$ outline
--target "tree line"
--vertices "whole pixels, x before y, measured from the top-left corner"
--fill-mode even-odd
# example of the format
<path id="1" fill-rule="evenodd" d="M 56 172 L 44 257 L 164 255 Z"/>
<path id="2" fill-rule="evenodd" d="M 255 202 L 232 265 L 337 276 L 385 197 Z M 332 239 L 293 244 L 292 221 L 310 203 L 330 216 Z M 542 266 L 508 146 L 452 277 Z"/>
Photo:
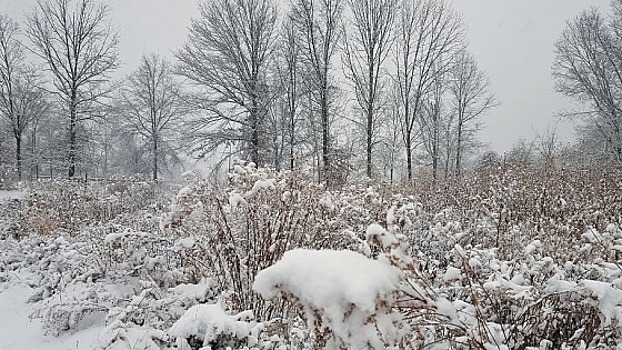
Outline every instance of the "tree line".
<path id="1" fill-rule="evenodd" d="M 155 53 L 145 55 L 136 69 L 120 82 L 111 76 L 119 67 L 119 36 L 109 19 L 109 6 L 95 0 L 40 0 L 21 24 L 5 15 L 0 15 L 0 164 L 17 178 L 61 175 L 66 177 L 135 175 L 157 179 L 188 158 L 209 159 L 222 166 L 232 157 L 245 158 L 259 165 L 283 169 L 310 169 L 318 181 L 336 185 L 354 176 L 395 180 L 412 179 L 416 168 L 423 166 L 436 178 L 460 174 L 469 155 L 478 147 L 476 133 L 481 126 L 480 117 L 498 105 L 487 77 L 468 50 L 465 25 L 460 16 L 442 0 L 293 0 L 280 12 L 274 0 L 202 0 L 188 28 L 187 40 L 170 61 Z M 560 91 L 592 104 L 595 109 L 585 114 L 596 122 L 585 132 L 619 157 L 622 131 L 617 104 L 620 55 L 618 39 L 621 1 L 616 0 L 610 25 L 593 9 L 570 21 L 556 48 L 557 59 L 554 72 Z"/>

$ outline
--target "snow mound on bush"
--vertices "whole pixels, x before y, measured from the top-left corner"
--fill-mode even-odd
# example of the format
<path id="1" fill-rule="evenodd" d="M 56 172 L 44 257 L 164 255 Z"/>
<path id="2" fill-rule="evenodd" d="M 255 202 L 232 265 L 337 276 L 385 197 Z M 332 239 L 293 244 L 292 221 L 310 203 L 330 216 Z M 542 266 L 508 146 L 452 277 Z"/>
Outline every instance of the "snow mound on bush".
<path id="1" fill-rule="evenodd" d="M 396 268 L 368 258 L 361 254 L 352 251 L 316 250 L 297 249 L 286 252 L 281 260 L 274 265 L 258 273 L 252 288 L 267 300 L 276 297 L 281 290 L 287 291 L 296 297 L 304 304 L 310 305 L 318 309 L 341 309 L 344 305 L 351 304 L 362 310 L 370 312 L 375 310 L 377 298 L 388 294 L 397 289 L 401 278 L 401 272 Z"/>
<path id="2" fill-rule="evenodd" d="M 250 323 L 240 320 L 246 318 L 252 318 L 252 314 L 247 311 L 236 315 L 230 315 L 225 312 L 219 304 L 200 304 L 192 307 L 173 325 L 169 332 L 173 336 L 187 339 L 193 337 L 202 340 L 204 345 L 216 340 L 221 336 L 228 335 L 238 339 L 244 339 L 249 335 L 250 329 Z"/>

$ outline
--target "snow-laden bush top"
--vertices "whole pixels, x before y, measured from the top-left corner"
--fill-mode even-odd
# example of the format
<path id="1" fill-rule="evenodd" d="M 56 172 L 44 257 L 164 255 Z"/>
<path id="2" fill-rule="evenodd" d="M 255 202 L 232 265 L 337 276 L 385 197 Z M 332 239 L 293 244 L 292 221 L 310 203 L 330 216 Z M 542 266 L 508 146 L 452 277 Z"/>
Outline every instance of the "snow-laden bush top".
<path id="1" fill-rule="evenodd" d="M 237 339 L 243 339 L 249 336 L 250 330 L 250 326 L 248 322 L 242 321 L 248 317 L 252 318 L 252 313 L 248 312 L 244 312 L 236 315 L 228 315 L 219 304 L 202 304 L 191 307 L 170 329 L 169 333 L 174 336 L 184 338 L 196 337 L 201 340 L 203 345 L 207 346 L 224 335 L 228 335 Z"/>
<path id="2" fill-rule="evenodd" d="M 396 267 L 366 257 L 353 251 L 319 250 L 296 249 L 288 252 L 274 265 L 263 270 L 257 275 L 253 288 L 267 299 L 280 297 L 297 301 L 304 311 L 309 328 L 314 330 L 316 346 L 327 349 L 379 349 L 395 348 L 404 333 L 399 323 L 400 315 L 394 312 L 391 307 L 397 294 L 403 275 Z"/>
<path id="3" fill-rule="evenodd" d="M 271 299 L 275 297 L 283 290 L 287 290 L 304 303 L 312 306 L 317 309 L 341 311 L 350 304 L 364 311 L 370 312 L 375 309 L 375 301 L 380 297 L 385 297 L 398 288 L 401 272 L 393 267 L 367 258 L 361 254 L 351 251 L 319 250 L 296 249 L 285 253 L 282 259 L 272 266 L 260 272 L 257 276 L 253 285 L 253 289 L 261 294 L 264 299 Z"/>

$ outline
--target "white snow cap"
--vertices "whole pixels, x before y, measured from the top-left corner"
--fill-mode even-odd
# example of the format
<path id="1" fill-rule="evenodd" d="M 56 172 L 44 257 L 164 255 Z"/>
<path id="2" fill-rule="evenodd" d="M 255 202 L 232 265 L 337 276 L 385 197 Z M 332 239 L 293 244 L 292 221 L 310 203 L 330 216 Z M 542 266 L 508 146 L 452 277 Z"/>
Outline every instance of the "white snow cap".
<path id="1" fill-rule="evenodd" d="M 372 241 L 375 237 L 381 245 L 385 248 L 387 248 L 396 243 L 396 239 L 394 235 L 389 233 L 385 228 L 376 223 L 369 225 L 366 231 L 366 237 L 368 241 Z"/>
<path id="2" fill-rule="evenodd" d="M 346 304 L 353 304 L 359 309 L 370 312 L 375 309 L 375 301 L 378 296 L 385 296 L 397 289 L 402 274 L 398 269 L 375 260 L 369 259 L 362 254 L 350 251 L 296 249 L 286 252 L 281 260 L 274 265 L 259 272 L 253 285 L 253 289 L 262 295 L 266 300 L 276 297 L 281 290 L 288 291 L 296 297 L 304 304 L 320 309 L 340 309 Z"/>
<path id="3" fill-rule="evenodd" d="M 200 304 L 192 307 L 173 325 L 169 332 L 173 336 L 184 338 L 188 338 L 192 336 L 202 340 L 204 345 L 216 339 L 221 335 L 230 335 L 238 339 L 242 339 L 248 336 L 250 331 L 250 325 L 246 322 L 239 320 L 245 317 L 249 313 L 241 313 L 237 315 L 228 315 L 219 304 Z"/>

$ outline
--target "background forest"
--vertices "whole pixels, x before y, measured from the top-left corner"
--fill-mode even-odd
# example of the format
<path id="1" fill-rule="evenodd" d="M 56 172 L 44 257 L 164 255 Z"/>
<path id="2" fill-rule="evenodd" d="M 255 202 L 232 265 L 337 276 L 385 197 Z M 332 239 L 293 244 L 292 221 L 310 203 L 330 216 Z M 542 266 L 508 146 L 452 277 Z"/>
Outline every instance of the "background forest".
<path id="1" fill-rule="evenodd" d="M 120 65 L 118 48 L 121 38 L 109 19 L 109 8 L 99 1 L 41 1 L 21 20 L 0 16 L 0 167 L 5 181 L 25 178 L 90 177 L 179 178 L 180 170 L 195 159 L 205 159 L 211 168 L 231 168 L 231 156 L 278 169 L 312 169 L 316 180 L 334 185 L 365 177 L 393 181 L 412 179 L 414 171 L 444 179 L 497 154 L 487 154 L 476 133 L 482 128 L 481 117 L 499 106 L 485 73 L 480 70 L 465 41 L 466 28 L 460 16 L 442 1 L 420 0 L 293 1 L 282 8 L 270 0 L 203 1 L 190 23 L 187 39 L 171 63 L 158 53 L 146 53 L 134 71 L 121 80 L 111 78 Z M 560 92 L 575 99 L 582 108 L 564 116 L 584 121 L 575 144 L 560 146 L 554 129 L 538 132 L 533 141 L 518 141 L 505 157 L 522 153 L 557 158 L 563 153 L 601 162 L 619 162 L 621 150 L 619 95 L 620 86 L 619 2 L 614 2 L 608 16 L 591 9 L 569 20 L 554 49 L 557 57 L 552 72 Z"/>

